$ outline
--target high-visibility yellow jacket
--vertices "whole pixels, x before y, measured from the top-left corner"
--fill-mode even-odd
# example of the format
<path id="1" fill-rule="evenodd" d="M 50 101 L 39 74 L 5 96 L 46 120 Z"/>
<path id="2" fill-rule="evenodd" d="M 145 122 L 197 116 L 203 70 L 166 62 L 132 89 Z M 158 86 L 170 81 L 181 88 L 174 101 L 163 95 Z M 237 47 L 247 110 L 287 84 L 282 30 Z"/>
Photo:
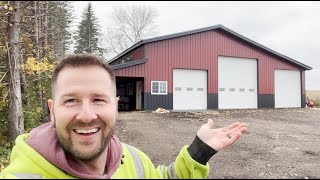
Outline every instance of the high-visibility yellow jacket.
<path id="1" fill-rule="evenodd" d="M 209 171 L 209 164 L 203 165 L 194 160 L 187 151 L 188 146 L 184 146 L 181 150 L 174 163 L 173 163 L 168 166 L 158 166 L 156 169 L 148 156 L 141 151 L 129 145 L 122 143 L 123 155 L 123 163 L 119 164 L 118 168 L 111 178 L 115 179 L 122 178 L 207 178 Z M 10 165 L 3 170 L 0 174 L 0 178 L 73 178 L 77 178 L 70 175 L 49 162 L 24 141 L 28 140 L 29 134 L 26 133 L 19 136 L 16 140 L 16 144 L 13 149 L 11 154 Z"/>

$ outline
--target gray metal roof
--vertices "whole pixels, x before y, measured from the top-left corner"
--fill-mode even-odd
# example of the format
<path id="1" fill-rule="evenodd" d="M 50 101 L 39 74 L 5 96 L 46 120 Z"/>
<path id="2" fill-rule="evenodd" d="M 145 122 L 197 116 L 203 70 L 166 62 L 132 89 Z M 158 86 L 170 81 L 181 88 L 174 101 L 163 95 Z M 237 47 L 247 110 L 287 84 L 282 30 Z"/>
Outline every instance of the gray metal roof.
<path id="1" fill-rule="evenodd" d="M 281 54 L 266 47 L 260 44 L 241 35 L 229 29 L 224 26 L 219 24 L 219 25 L 212 26 L 194 30 L 177 33 L 168 35 L 161 36 L 153 38 L 142 40 L 132 46 L 121 53 L 108 62 L 109 63 L 110 63 L 132 50 L 140 46 L 145 44 L 163 40 L 175 38 L 179 37 L 198 33 L 213 30 L 220 29 L 233 35 L 241 39 L 242 40 L 254 45 L 268 52 L 284 59 L 296 65 L 305 69 L 306 70 L 311 70 L 312 68 L 304 64 L 286 56 Z"/>
<path id="2" fill-rule="evenodd" d="M 115 70 L 124 68 L 137 65 L 143 64 L 147 62 L 147 59 L 143 58 L 145 59 L 136 60 L 132 61 L 122 64 L 117 64 L 110 67 L 114 70 Z"/>

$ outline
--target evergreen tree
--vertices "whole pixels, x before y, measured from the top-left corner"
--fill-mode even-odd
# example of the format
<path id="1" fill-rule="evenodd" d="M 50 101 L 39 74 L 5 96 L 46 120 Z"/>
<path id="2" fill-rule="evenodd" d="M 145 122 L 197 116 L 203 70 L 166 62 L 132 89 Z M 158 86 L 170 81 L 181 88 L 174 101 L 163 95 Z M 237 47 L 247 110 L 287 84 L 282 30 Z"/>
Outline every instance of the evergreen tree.
<path id="1" fill-rule="evenodd" d="M 104 49 L 103 51 L 103 49 L 99 47 L 99 38 L 101 35 L 100 30 L 100 26 L 99 26 L 97 17 L 95 17 L 91 3 L 88 3 L 81 17 L 82 19 L 79 25 L 78 24 L 78 29 L 76 32 L 75 40 L 76 42 L 75 49 L 74 53 L 81 53 L 85 52 L 90 53 L 97 53 L 101 55 L 102 57 Z"/>
<path id="2" fill-rule="evenodd" d="M 69 1 L 48 1 L 49 3 L 49 20 L 48 29 L 49 33 L 48 44 L 52 45 L 52 49 L 54 53 L 54 56 L 58 58 L 58 59 L 62 59 L 65 55 L 69 49 L 69 45 L 72 43 L 71 40 L 72 36 L 70 31 L 71 23 L 72 25 L 73 11 L 72 6 Z"/>

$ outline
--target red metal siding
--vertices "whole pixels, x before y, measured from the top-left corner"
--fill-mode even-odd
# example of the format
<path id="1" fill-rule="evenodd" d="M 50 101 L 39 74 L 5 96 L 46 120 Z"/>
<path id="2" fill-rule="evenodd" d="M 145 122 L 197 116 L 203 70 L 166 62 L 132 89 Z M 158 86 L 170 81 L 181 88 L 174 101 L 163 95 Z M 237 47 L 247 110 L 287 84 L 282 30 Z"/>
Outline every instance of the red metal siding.
<path id="1" fill-rule="evenodd" d="M 125 68 L 115 70 L 114 72 L 115 76 L 128 77 L 144 77 L 145 75 L 145 64 L 140 64 L 142 65 L 138 65 Z"/>
<path id="2" fill-rule="evenodd" d="M 144 58 L 144 46 L 142 46 L 138 48 L 132 52 L 133 56 L 133 60 L 139 60 Z"/>
<path id="3" fill-rule="evenodd" d="M 236 38 L 229 35 L 224 32 L 215 30 L 216 31 L 209 31 L 177 38 L 154 42 L 146 45 L 146 56 L 148 61 L 145 65 L 145 76 L 146 92 L 150 92 L 150 88 L 151 81 L 168 81 L 168 93 L 172 93 L 173 78 L 172 76 L 174 68 L 199 69 L 206 70 L 208 71 L 208 93 L 217 93 L 218 79 L 217 74 L 218 76 L 218 56 L 231 56 L 258 59 L 259 73 L 259 94 L 274 94 L 274 69 L 279 69 L 302 70 L 272 55 Z"/>
<path id="4" fill-rule="evenodd" d="M 216 76 L 215 72 L 216 66 L 216 62 L 213 61 L 213 57 L 216 56 L 214 48 L 214 44 L 209 40 L 214 40 L 215 38 L 214 32 L 210 33 L 204 33 L 172 39 L 147 44 L 146 51 L 146 55 L 148 59 L 146 66 L 147 70 L 146 73 L 146 77 L 145 81 L 149 84 L 146 88 L 146 92 L 150 92 L 150 84 L 152 80 L 164 81 L 168 81 L 168 92 L 172 93 L 172 78 L 174 68 L 198 69 L 208 70 L 208 77 L 212 77 Z M 212 94 L 212 83 L 208 83 L 208 92 Z"/>
<path id="5" fill-rule="evenodd" d="M 133 57 L 132 61 L 137 60 L 143 59 L 144 57 L 144 46 L 142 46 L 138 48 L 125 54 L 119 58 L 115 61 L 109 64 L 112 65 L 120 64 L 120 61 L 125 58 L 129 55 L 131 55 L 132 53 Z"/>

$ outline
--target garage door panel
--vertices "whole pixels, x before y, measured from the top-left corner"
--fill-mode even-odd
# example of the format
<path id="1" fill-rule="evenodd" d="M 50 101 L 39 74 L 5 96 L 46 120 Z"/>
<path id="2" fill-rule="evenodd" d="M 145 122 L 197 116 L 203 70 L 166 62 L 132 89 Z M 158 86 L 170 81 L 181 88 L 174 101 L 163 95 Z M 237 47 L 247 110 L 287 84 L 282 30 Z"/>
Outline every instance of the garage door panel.
<path id="1" fill-rule="evenodd" d="M 300 71 L 284 70 L 275 70 L 275 108 L 280 108 L 301 107 L 301 84 Z"/>
<path id="2" fill-rule="evenodd" d="M 240 109 L 257 108 L 257 60 L 253 59 L 243 58 L 227 57 L 223 57 L 219 56 L 218 59 L 218 105 L 219 109 Z"/>
<path id="3" fill-rule="evenodd" d="M 226 87 L 245 87 L 256 88 L 257 82 L 256 84 L 257 80 L 256 78 L 249 78 L 252 77 L 256 77 L 257 75 L 257 65 L 256 60 L 240 58 L 224 57 L 219 57 L 219 77 L 222 78 L 221 81 L 218 82 L 221 87 L 225 86 Z"/>
<path id="4" fill-rule="evenodd" d="M 173 72 L 173 109 L 176 110 L 202 110 L 207 109 L 207 71 L 201 70 L 178 69 L 174 69 Z"/>

